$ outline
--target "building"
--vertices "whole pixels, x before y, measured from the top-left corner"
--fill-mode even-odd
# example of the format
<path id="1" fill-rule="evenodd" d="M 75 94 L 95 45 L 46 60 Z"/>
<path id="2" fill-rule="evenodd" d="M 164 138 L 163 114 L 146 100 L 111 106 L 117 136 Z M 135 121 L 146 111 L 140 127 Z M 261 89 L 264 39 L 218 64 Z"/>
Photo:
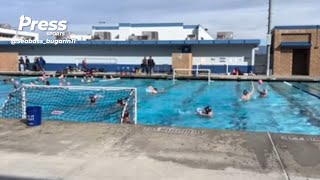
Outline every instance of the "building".
<path id="1" fill-rule="evenodd" d="M 216 39 L 222 39 L 220 40 L 227 39 L 233 39 L 233 32 L 217 32 L 217 36 Z"/>
<path id="2" fill-rule="evenodd" d="M 28 32 L 24 31 L 20 31 L 12 29 L 10 25 L 6 24 L 0 24 L 0 41 L 20 40 L 38 40 L 39 38 L 39 37 L 38 33 Z"/>
<path id="3" fill-rule="evenodd" d="M 92 40 L 90 39 L 92 39 L 91 34 L 85 35 L 76 34 L 69 32 L 64 32 L 66 33 L 62 36 L 56 36 L 56 39 L 60 40 L 73 39 L 80 41 Z"/>
<path id="4" fill-rule="evenodd" d="M 274 75 L 284 75 L 288 76 L 293 75 L 299 75 L 320 76 L 320 50 L 319 45 L 320 38 L 319 25 L 314 25 L 310 26 L 277 26 L 273 28 L 272 35 L 272 41 L 271 54 L 273 62 L 272 65 Z"/>
<path id="5" fill-rule="evenodd" d="M 93 39 L 100 40 L 116 40 L 120 41 L 131 40 L 213 40 L 213 37 L 206 31 L 208 30 L 199 25 L 185 25 L 182 23 L 123 23 L 119 23 L 119 26 L 92 26 L 92 35 Z"/>
<path id="6" fill-rule="evenodd" d="M 144 57 L 152 56 L 156 63 L 155 72 L 167 72 L 171 71 L 172 57 L 174 53 L 188 53 L 192 55 L 192 64 L 194 68 L 200 68 L 211 69 L 211 73 L 231 73 L 236 66 L 243 72 L 247 72 L 254 71 L 255 55 L 255 48 L 260 44 L 260 40 L 252 39 L 214 40 L 200 25 L 190 26 L 179 23 L 127 24 L 120 23 L 119 26 L 114 27 L 106 26 L 93 27 L 92 35 L 103 35 L 100 33 L 108 33 L 103 38 L 81 41 L 77 41 L 73 44 L 60 44 L 56 45 L 50 44 L 27 44 L 11 45 L 10 42 L 0 42 L 0 52 L 16 52 L 21 56 L 27 56 L 31 59 L 37 56 L 43 56 L 47 62 L 46 66 L 47 70 L 60 70 L 68 66 L 79 66 L 84 58 L 86 57 L 89 67 L 103 68 L 105 71 L 112 72 L 122 69 L 130 69 L 140 67 L 141 62 Z M 157 32 L 155 36 L 153 36 L 152 32 Z M 143 33 L 147 37 L 136 37 L 143 36 Z M 195 39 L 189 39 L 194 36 Z M 157 41 L 152 39 L 156 37 Z"/>
<path id="7" fill-rule="evenodd" d="M 91 38 L 91 34 L 87 35 L 73 34 L 73 33 L 69 35 L 69 39 L 75 39 L 80 41 L 91 40 L 92 36 Z"/>

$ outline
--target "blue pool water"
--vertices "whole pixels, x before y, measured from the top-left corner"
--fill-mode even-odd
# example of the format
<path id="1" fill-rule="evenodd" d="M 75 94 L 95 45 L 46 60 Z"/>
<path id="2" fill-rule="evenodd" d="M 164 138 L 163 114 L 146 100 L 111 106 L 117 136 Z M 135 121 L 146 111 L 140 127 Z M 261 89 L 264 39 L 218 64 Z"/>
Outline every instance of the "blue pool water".
<path id="1" fill-rule="evenodd" d="M 269 94 L 268 98 L 258 98 L 258 93 L 255 93 L 254 98 L 248 102 L 244 102 L 239 99 L 241 92 L 245 89 L 250 89 L 250 82 L 215 81 L 208 85 L 207 81 L 178 81 L 174 84 L 169 80 L 136 80 L 127 79 L 104 82 L 95 82 L 82 84 L 80 79 L 75 79 L 71 78 L 67 80 L 73 85 L 99 86 L 122 87 L 138 87 L 138 124 L 153 125 L 160 125 L 176 127 L 204 128 L 264 132 L 290 133 L 320 135 L 320 99 L 280 82 L 263 83 L 264 87 L 268 90 Z M 197 108 L 206 106 L 210 104 L 214 111 L 214 117 L 211 119 L 197 116 L 195 112 Z M 304 88 L 320 95 L 320 85 L 313 83 L 296 83 L 296 85 Z M 0 102 L 3 102 L 8 93 L 12 91 L 12 84 L 0 86 Z M 164 92 L 154 95 L 147 93 L 145 88 L 151 85 L 159 89 L 164 88 Z M 50 79 L 51 84 L 57 85 L 59 79 L 55 78 Z M 24 80 L 27 83 L 31 80 Z"/>

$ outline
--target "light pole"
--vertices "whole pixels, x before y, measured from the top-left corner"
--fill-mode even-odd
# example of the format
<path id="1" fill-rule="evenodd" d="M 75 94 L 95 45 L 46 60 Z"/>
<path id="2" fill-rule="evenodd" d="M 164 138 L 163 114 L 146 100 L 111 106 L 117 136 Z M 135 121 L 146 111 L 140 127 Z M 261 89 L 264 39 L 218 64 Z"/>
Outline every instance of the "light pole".
<path id="1" fill-rule="evenodd" d="M 268 23 L 267 40 L 267 68 L 266 75 L 269 76 L 270 76 L 270 69 L 271 49 L 271 22 L 272 16 L 271 18 L 272 14 L 271 15 L 272 11 L 272 0 L 267 0 L 269 1 L 268 16 Z"/>

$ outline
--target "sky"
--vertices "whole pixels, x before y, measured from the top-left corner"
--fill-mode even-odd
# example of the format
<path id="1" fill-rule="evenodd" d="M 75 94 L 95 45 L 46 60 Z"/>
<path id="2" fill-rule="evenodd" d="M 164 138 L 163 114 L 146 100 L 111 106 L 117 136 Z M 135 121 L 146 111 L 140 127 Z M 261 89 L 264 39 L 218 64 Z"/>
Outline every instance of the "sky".
<path id="1" fill-rule="evenodd" d="M 80 34 L 90 34 L 92 25 L 98 25 L 99 22 L 106 22 L 107 25 L 116 25 L 119 23 L 148 23 L 171 22 L 182 22 L 185 24 L 199 24 L 208 29 L 210 34 L 215 38 L 218 31 L 230 31 L 234 32 L 234 38 L 257 39 L 265 39 L 267 31 L 268 7 L 268 0 L 173 0 L 169 1 L 165 0 L 119 0 L 117 1 L 105 0 L 19 0 L 9 1 L 1 0 L 0 13 L 0 23 L 7 23 L 14 27 L 18 27 L 19 21 L 19 16 L 24 15 L 30 17 L 34 20 L 68 20 L 68 31 Z M 319 10 L 320 4 L 320 0 L 273 0 L 272 17 L 272 27 L 276 25 L 313 25 L 320 24 L 320 15 Z"/>

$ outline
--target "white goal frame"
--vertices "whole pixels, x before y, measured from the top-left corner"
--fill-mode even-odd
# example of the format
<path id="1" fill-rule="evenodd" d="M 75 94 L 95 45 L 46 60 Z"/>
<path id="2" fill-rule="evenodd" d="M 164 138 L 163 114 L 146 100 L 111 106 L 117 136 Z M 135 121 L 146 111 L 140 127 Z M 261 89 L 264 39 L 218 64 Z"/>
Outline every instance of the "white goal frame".
<path id="1" fill-rule="evenodd" d="M 89 86 L 63 86 L 49 85 L 51 86 L 43 85 L 32 85 L 26 84 L 22 86 L 21 87 L 21 92 L 22 98 L 21 102 L 22 108 L 22 119 L 25 119 L 26 117 L 26 101 L 27 103 L 26 97 L 26 93 L 25 89 L 28 88 L 44 88 L 48 89 L 53 88 L 67 89 L 74 90 L 84 90 L 82 91 L 89 90 L 97 91 L 106 90 L 110 91 L 125 90 L 134 90 L 129 94 L 132 95 L 134 94 L 134 100 L 133 98 L 134 106 L 134 116 L 132 120 L 134 121 L 134 124 L 137 124 L 137 105 L 138 101 L 137 92 L 137 88 L 133 87 L 101 87 L 97 86 L 93 87 Z M 121 124 L 123 121 L 123 116 L 128 104 L 127 102 L 123 110 L 121 118 Z"/>
<path id="2" fill-rule="evenodd" d="M 75 58 L 76 64 L 77 66 L 82 65 L 82 62 L 85 58 L 86 60 L 87 64 L 93 63 L 94 64 L 118 64 L 118 59 L 113 57 L 87 57 L 83 58 Z"/>
<path id="3" fill-rule="evenodd" d="M 196 71 L 196 77 L 198 77 L 199 73 L 199 71 L 207 71 L 208 73 L 208 84 L 212 83 L 211 82 L 211 70 L 209 69 L 200 69 L 196 68 L 198 69 L 173 69 L 173 78 L 172 76 L 173 84 L 174 84 L 176 80 L 175 81 L 176 75 L 176 71 Z M 186 75 L 184 76 L 188 76 L 190 75 Z"/>

